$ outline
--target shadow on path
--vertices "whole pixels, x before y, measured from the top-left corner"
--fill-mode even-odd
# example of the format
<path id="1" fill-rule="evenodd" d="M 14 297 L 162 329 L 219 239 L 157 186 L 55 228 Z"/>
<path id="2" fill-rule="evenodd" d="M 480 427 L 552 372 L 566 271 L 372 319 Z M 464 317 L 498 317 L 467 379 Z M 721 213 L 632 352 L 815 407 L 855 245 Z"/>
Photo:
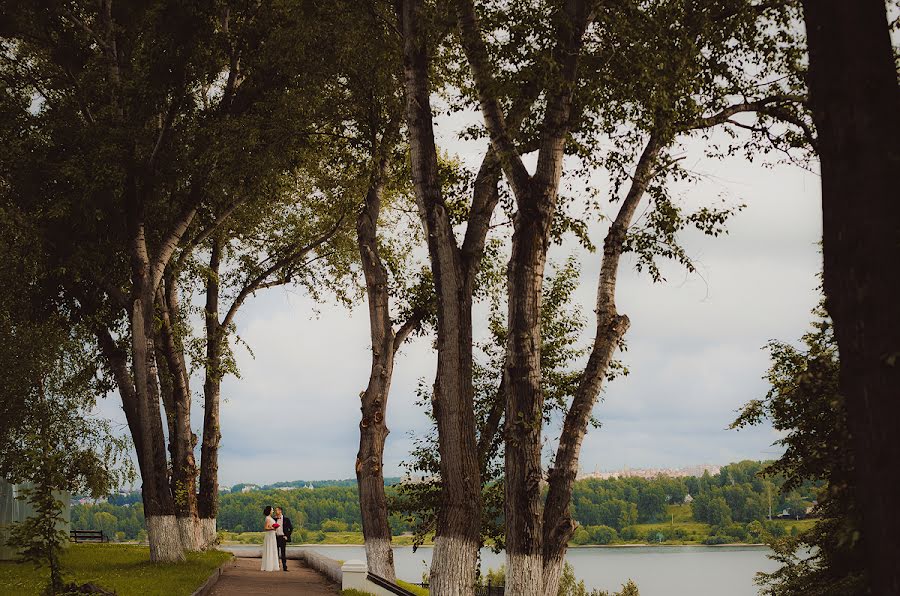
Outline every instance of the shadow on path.
<path id="1" fill-rule="evenodd" d="M 237 558 L 224 571 L 209 596 L 236 596 L 268 594 L 275 595 L 283 594 L 320 596 L 321 595 L 335 595 L 340 593 L 340 589 L 317 572 L 304 566 L 303 562 L 288 560 L 288 571 L 264 572 L 260 570 L 260 558 Z"/>

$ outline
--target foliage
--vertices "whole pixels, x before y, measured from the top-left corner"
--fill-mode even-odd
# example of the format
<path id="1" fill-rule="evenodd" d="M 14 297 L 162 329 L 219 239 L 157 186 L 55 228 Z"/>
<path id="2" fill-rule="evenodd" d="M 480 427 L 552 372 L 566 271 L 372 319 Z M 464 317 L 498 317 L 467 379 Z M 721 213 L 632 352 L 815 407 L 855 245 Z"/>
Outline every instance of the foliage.
<path id="1" fill-rule="evenodd" d="M 570 563 L 565 562 L 561 576 L 557 596 L 639 596 L 639 592 L 634 582 L 630 580 L 622 586 L 622 590 L 611 594 L 610 592 L 603 590 L 595 589 L 588 592 L 583 581 L 578 581 L 574 574 L 574 570 Z"/>
<path id="2" fill-rule="evenodd" d="M 73 493 L 88 491 L 99 497 L 133 477 L 126 455 L 126 442 L 113 434 L 109 422 L 91 415 L 97 396 L 103 392 L 103 384 L 98 377 L 96 358 L 87 347 L 86 332 L 82 325 L 69 322 L 63 309 L 52 300 L 46 288 L 49 275 L 46 266 L 35 258 L 41 243 L 33 227 L 27 224 L 13 204 L 0 204 L 0 282 L 10 294 L 0 307 L 0 317 L 4 322 L 0 361 L 13 372 L 7 373 L 0 391 L 4 408 L 4 420 L 0 428 L 0 476 L 12 483 L 30 483 L 21 496 L 30 502 L 36 513 L 13 527 L 7 542 L 19 548 L 23 559 L 50 567 L 50 582 L 46 591 L 54 595 L 62 590 L 62 572 L 59 562 L 60 553 L 69 536 L 62 530 L 60 491 Z"/>
<path id="3" fill-rule="evenodd" d="M 821 306 L 814 311 L 816 318 L 810 331 L 801 338 L 802 347 L 772 340 L 768 345 L 772 363 L 767 376 L 771 387 L 765 398 L 749 402 L 732 426 L 738 428 L 770 420 L 775 429 L 787 433 L 777 442 L 786 448 L 784 455 L 767 468 L 766 472 L 782 475 L 785 479 L 782 490 L 789 490 L 813 479 L 825 481 L 819 492 L 815 511 L 820 518 L 814 526 L 795 535 L 767 538 L 775 553 L 772 558 L 782 564 L 781 568 L 770 574 L 760 573 L 757 580 L 766 593 L 775 596 L 790 594 L 829 595 L 869 593 L 866 561 L 860 531 L 860 515 L 852 490 L 854 458 L 847 426 L 844 400 L 839 391 L 839 355 L 832 324 Z"/>
<path id="4" fill-rule="evenodd" d="M 482 539 L 496 549 L 502 549 L 505 531 L 502 522 L 504 500 L 502 439 L 504 395 L 500 390 L 506 342 L 505 307 L 495 292 L 492 300 L 488 339 L 480 343 L 473 370 L 473 382 L 475 390 L 475 410 L 480 440 L 485 446 L 482 477 L 483 487 Z M 581 269 L 574 257 L 557 266 L 545 285 L 541 307 L 543 342 L 541 357 L 545 396 L 545 416 L 547 420 L 564 411 L 577 385 L 579 375 L 573 369 L 574 364 L 586 351 L 578 342 L 586 321 L 580 309 L 573 301 Z M 398 498 L 389 502 L 393 511 L 403 513 L 415 529 L 416 536 L 423 539 L 434 529 L 440 484 L 438 478 L 440 468 L 435 427 L 429 433 L 416 438 L 411 460 L 404 464 L 411 477 L 424 477 L 421 482 L 399 484 Z M 419 384 L 419 404 L 430 410 L 430 387 Z M 494 417 L 495 428 L 488 423 Z"/>
<path id="5" fill-rule="evenodd" d="M 114 591 L 120 596 L 189 596 L 223 563 L 231 558 L 232 554 L 214 550 L 187 553 L 185 562 L 174 564 L 159 564 L 149 563 L 148 547 L 104 544 L 74 544 L 63 550 L 61 564 L 76 583 L 94 582 Z M 0 585 L 16 596 L 38 596 L 47 580 L 48 571 L 12 562 L 0 562 Z"/>
<path id="6" fill-rule="evenodd" d="M 659 533 L 666 542 L 699 543 L 712 538 L 722 543 L 761 542 L 763 537 L 783 537 L 792 526 L 807 528 L 809 520 L 796 520 L 815 499 L 822 483 L 808 481 L 786 493 L 780 492 L 781 477 L 762 478 L 757 475 L 766 466 L 762 463 L 745 461 L 724 466 L 719 474 L 682 478 L 659 477 L 651 479 L 638 478 L 582 479 L 574 484 L 572 508 L 574 518 L 579 524 L 572 542 L 578 545 L 656 542 Z M 221 494 L 218 526 L 225 540 L 252 543 L 261 542 L 260 512 L 265 505 L 282 506 L 295 525 L 295 541 L 335 544 L 360 544 L 362 539 L 358 529 L 361 522 L 355 479 L 342 480 L 279 482 L 260 490 Z M 98 512 L 116 517 L 115 532 L 122 531 L 129 540 L 137 538 L 144 527 L 143 507 L 138 494 L 110 497 L 110 503 L 75 505 L 71 509 L 72 526 L 82 529 L 100 529 Z M 688 493 L 703 501 L 705 495 L 723 499 L 733 522 L 729 525 L 713 526 L 703 519 L 695 519 L 696 508 L 682 502 Z M 408 535 L 419 528 L 415 520 L 393 511 L 389 518 L 395 544 L 429 544 L 433 536 L 429 533 L 415 537 Z M 389 479 L 386 491 L 392 502 L 400 499 L 403 488 L 399 478 Z M 787 519 L 767 520 L 769 494 L 775 515 L 787 509 L 792 515 Z M 641 496 L 660 492 L 666 497 L 662 511 L 655 509 L 655 501 Z M 130 501 L 136 498 L 138 502 L 126 505 L 112 505 L 113 501 Z M 656 521 L 640 523 L 638 518 Z M 300 488 L 311 484 L 315 489 Z M 644 509 L 650 502 L 654 509 Z M 347 531 L 332 530 L 347 527 Z"/>

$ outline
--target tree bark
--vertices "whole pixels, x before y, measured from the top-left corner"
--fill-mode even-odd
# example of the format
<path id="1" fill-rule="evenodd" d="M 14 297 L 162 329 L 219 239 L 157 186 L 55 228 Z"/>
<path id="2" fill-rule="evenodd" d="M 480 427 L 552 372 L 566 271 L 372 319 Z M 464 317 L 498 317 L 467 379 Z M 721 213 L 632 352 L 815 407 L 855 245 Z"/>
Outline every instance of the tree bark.
<path id="1" fill-rule="evenodd" d="M 160 363 L 160 372 L 164 367 L 166 374 L 158 375 L 160 379 L 166 378 L 171 392 L 171 404 L 166 413 L 170 431 L 169 437 L 172 466 L 171 485 L 175 499 L 177 523 L 184 548 L 189 551 L 201 550 L 203 545 L 200 538 L 196 480 L 197 468 L 194 453 L 196 438 L 191 428 L 191 395 L 186 364 L 184 360 L 184 351 L 174 326 L 179 310 L 177 281 L 174 273 L 165 276 L 165 283 L 158 288 L 157 295 L 160 316 L 159 333 L 161 344 L 157 349 L 164 357 L 165 366 Z"/>
<path id="2" fill-rule="evenodd" d="M 637 164 L 630 188 L 605 239 L 601 270 L 598 282 L 596 310 L 597 319 L 595 340 L 585 368 L 582 374 L 571 405 L 565 416 L 553 468 L 548 471 L 548 493 L 543 514 L 543 537 L 544 595 L 556 595 L 568 542 L 576 528 L 570 510 L 572 491 L 577 472 L 582 442 L 587 430 L 591 413 L 615 352 L 629 325 L 627 316 L 618 314 L 615 303 L 615 294 L 619 261 L 624 248 L 628 228 L 654 174 L 654 165 L 664 144 L 654 132 L 650 138 Z"/>
<path id="3" fill-rule="evenodd" d="M 850 4 L 836 0 L 803 1 L 810 57 L 809 85 L 821 164 L 823 218 L 824 286 L 828 311 L 834 322 L 841 362 L 841 390 L 845 398 L 855 455 L 856 495 L 863 522 L 862 535 L 870 565 L 872 593 L 900 595 L 900 518 L 895 514 L 894 493 L 885 480 L 893 477 L 900 463 L 900 433 L 896 432 L 900 415 L 900 309 L 896 308 L 900 285 L 900 202 L 897 198 L 897 173 L 900 169 L 900 98 L 884 0 L 864 0 Z"/>
<path id="4" fill-rule="evenodd" d="M 219 298 L 220 286 L 219 275 L 222 252 L 222 240 L 220 236 L 213 236 L 206 285 L 205 323 L 206 327 L 206 360 L 205 364 L 203 437 L 201 447 L 200 489 L 198 503 L 203 543 L 204 547 L 212 546 L 216 536 L 216 520 L 218 512 L 218 449 L 221 438 L 220 427 L 220 392 L 222 373 L 221 355 L 223 338 L 219 315 Z"/>
<path id="5" fill-rule="evenodd" d="M 355 467 L 358 485 L 361 515 L 368 567 L 370 571 L 392 581 L 396 580 L 391 543 L 391 531 L 389 526 L 383 472 L 383 456 L 385 441 L 389 431 L 386 425 L 386 408 L 394 366 L 395 345 L 389 308 L 388 274 L 380 256 L 377 244 L 377 228 L 382 196 L 386 161 L 382 160 L 374 174 L 362 208 L 357 219 L 357 239 L 367 291 L 372 352 L 372 359 L 368 384 L 361 396 L 360 444 Z"/>
<path id="6" fill-rule="evenodd" d="M 441 482 L 441 502 L 437 517 L 434 554 L 429 579 L 433 593 L 450 596 L 473 595 L 478 547 L 480 543 L 481 493 L 480 471 L 473 404 L 472 367 L 472 299 L 475 273 L 480 261 L 491 215 L 498 199 L 494 159 L 489 152 L 479 172 L 462 249 L 457 244 L 440 186 L 430 100 L 430 87 L 426 38 L 422 26 L 423 3 L 419 0 L 402 0 L 398 4 L 398 14 L 403 41 L 403 57 L 407 120 L 410 137 L 412 175 L 417 203 L 427 236 L 429 253 L 437 297 L 437 339 L 438 361 L 432 401 L 433 412 L 437 423 Z"/>

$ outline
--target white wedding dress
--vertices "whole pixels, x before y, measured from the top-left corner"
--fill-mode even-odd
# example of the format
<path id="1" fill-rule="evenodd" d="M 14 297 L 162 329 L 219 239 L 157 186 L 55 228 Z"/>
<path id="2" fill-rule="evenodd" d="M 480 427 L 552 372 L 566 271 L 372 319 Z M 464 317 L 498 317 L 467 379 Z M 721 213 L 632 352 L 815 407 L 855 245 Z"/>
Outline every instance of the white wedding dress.
<path id="1" fill-rule="evenodd" d="M 262 551 L 262 560 L 261 571 L 277 571 L 280 569 L 277 549 L 276 534 L 274 530 L 264 531 L 264 537 Z M 274 522 L 270 515 L 265 518 L 265 526 L 271 526 Z"/>

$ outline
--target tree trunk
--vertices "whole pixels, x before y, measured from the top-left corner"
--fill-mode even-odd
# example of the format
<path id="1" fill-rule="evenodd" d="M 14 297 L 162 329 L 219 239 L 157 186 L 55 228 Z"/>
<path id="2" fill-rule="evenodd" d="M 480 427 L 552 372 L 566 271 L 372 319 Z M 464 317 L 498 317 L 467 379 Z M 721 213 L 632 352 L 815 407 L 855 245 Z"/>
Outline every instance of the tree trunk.
<path id="1" fill-rule="evenodd" d="M 382 162 L 375 174 L 362 209 L 357 217 L 357 239 L 367 291 L 372 352 L 371 370 L 367 387 L 361 396 L 360 444 L 355 466 L 358 485 L 362 525 L 369 571 L 392 581 L 396 579 L 392 552 L 383 474 L 383 456 L 385 440 L 389 432 L 385 422 L 386 407 L 393 371 L 395 348 L 389 308 L 388 274 L 379 255 L 377 243 L 377 228 L 382 196 L 384 166 Z"/>
<path id="2" fill-rule="evenodd" d="M 203 438 L 201 448 L 200 490 L 198 502 L 203 546 L 210 547 L 216 539 L 216 521 L 218 510 L 218 450 L 221 437 L 220 428 L 220 392 L 222 373 L 221 355 L 223 338 L 219 315 L 219 272 L 223 247 L 221 237 L 215 236 L 212 242 L 209 269 L 206 286 L 206 301 L 205 312 L 207 352 L 205 365 Z"/>
<path id="3" fill-rule="evenodd" d="M 629 226 L 654 174 L 654 167 L 663 144 L 654 132 L 650 138 L 635 168 L 632 184 L 604 241 L 604 248 L 598 284 L 596 309 L 597 325 L 594 343 L 571 405 L 565 416 L 553 468 L 548 471 L 548 492 L 543 515 L 543 537 L 544 595 L 556 596 L 568 542 L 576 527 L 570 512 L 573 487 L 577 473 L 583 439 L 586 434 L 592 411 L 603 382 L 607 375 L 612 358 L 629 325 L 628 317 L 616 311 L 615 298 L 618 269 Z"/>
<path id="4" fill-rule="evenodd" d="M 900 98 L 884 0 L 871 0 L 849 3 L 836 0 L 803 1 L 810 56 L 809 85 L 821 164 L 823 212 L 824 286 L 828 310 L 834 322 L 841 363 L 841 390 L 845 398 L 855 457 L 856 495 L 863 522 L 862 538 L 868 553 L 873 594 L 900 595 L 900 518 L 895 511 L 895 493 L 885 481 L 894 476 L 900 464 L 900 433 L 896 432 L 900 415 L 900 311 L 897 304 L 900 286 L 900 202 L 897 198 L 897 174 L 900 170 Z"/>
<path id="5" fill-rule="evenodd" d="M 541 346 L 541 322 L 540 318 L 543 279 L 548 243 L 549 224 L 555 200 L 519 197 L 520 207 L 515 216 L 511 255 L 507 271 L 508 293 L 508 334 L 504 375 L 506 390 L 505 445 L 505 508 L 507 567 L 506 586 L 512 594 L 538 593 L 543 582 L 542 541 L 541 524 L 543 507 L 540 486 L 543 475 L 541 460 L 543 409 L 540 360 Z M 529 208 L 531 204 L 542 208 Z"/>
<path id="6" fill-rule="evenodd" d="M 428 239 L 428 248 L 437 297 L 437 343 L 438 359 L 432 406 L 438 429 L 438 445 L 440 457 L 441 501 L 437 517 L 434 553 L 429 579 L 432 592 L 444 596 L 468 596 L 474 593 L 475 568 L 480 540 L 481 488 L 473 406 L 471 307 L 474 269 L 480 259 L 481 250 L 467 251 L 478 258 L 464 259 L 456 241 L 440 188 L 430 100 L 430 87 L 425 36 L 422 29 L 423 7 L 421 0 L 402 0 L 398 5 L 398 14 L 403 37 L 404 79 L 406 95 L 407 120 L 410 136 L 412 175 L 418 207 Z M 473 231 L 472 216 L 476 211 L 474 200 L 468 229 Z M 488 227 L 485 223 L 481 239 L 482 243 Z"/>
<path id="7" fill-rule="evenodd" d="M 141 430 L 139 436 L 134 436 L 136 449 L 140 452 L 143 503 L 147 523 L 151 562 L 179 561 L 184 559 L 184 553 L 174 519 L 175 503 L 170 488 L 164 433 L 160 413 L 160 399 L 155 362 L 155 347 L 153 343 L 155 283 L 147 248 L 142 200 L 133 174 L 129 174 L 125 183 L 127 214 L 127 226 L 129 235 L 128 250 L 132 283 L 128 316 L 131 331 L 132 373 L 138 426 Z"/>
<path id="8" fill-rule="evenodd" d="M 150 546 L 150 559 L 155 562 L 167 562 L 184 560 L 184 554 L 175 519 L 175 502 L 170 491 L 165 442 L 160 413 L 158 389 L 155 378 L 154 345 L 149 332 L 153 325 L 152 293 L 136 291 L 132 303 L 131 319 L 134 386 L 137 399 L 137 417 L 141 429 L 140 444 L 135 447 L 142 452 L 141 461 L 142 492 Z M 135 284 L 139 290 L 146 286 L 142 284 Z"/>
<path id="9" fill-rule="evenodd" d="M 540 364 L 541 338 L 540 318 L 543 278 L 551 221 L 554 214 L 578 64 L 584 32 L 592 17 L 592 4 L 576 0 L 562 2 L 554 18 L 556 42 L 552 52 L 554 65 L 546 95 L 547 101 L 541 126 L 541 136 L 535 174 L 529 175 L 513 142 L 512 131 L 506 124 L 474 3 L 470 0 L 457 0 L 457 13 L 461 39 L 475 83 L 485 124 L 517 203 L 510 261 L 507 272 L 509 301 L 507 352 L 504 373 L 506 394 L 505 431 L 505 493 L 507 569 L 507 592 L 518 595 L 541 594 L 543 585 L 543 536 L 540 485 L 543 474 L 540 459 L 542 441 L 543 399 Z"/>
<path id="10" fill-rule="evenodd" d="M 171 489 L 175 499 L 177 523 L 183 546 L 188 551 L 201 550 L 200 526 L 197 507 L 196 480 L 197 469 L 194 454 L 196 439 L 190 426 L 191 395 L 186 365 L 183 354 L 183 349 L 174 326 L 178 316 L 178 291 L 174 275 L 168 275 L 157 293 L 160 317 L 160 329 L 159 338 L 163 345 L 156 350 L 164 355 L 164 362 L 159 362 L 161 372 L 164 368 L 167 374 L 158 374 L 159 378 L 168 380 L 171 405 L 166 408 L 166 416 L 169 421 L 169 438 L 172 466 Z"/>

